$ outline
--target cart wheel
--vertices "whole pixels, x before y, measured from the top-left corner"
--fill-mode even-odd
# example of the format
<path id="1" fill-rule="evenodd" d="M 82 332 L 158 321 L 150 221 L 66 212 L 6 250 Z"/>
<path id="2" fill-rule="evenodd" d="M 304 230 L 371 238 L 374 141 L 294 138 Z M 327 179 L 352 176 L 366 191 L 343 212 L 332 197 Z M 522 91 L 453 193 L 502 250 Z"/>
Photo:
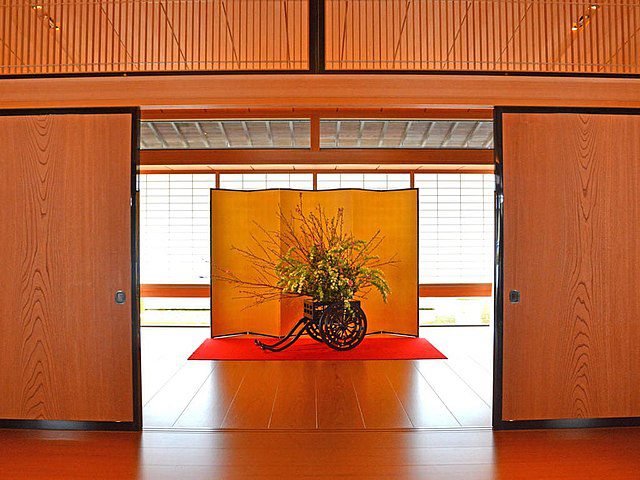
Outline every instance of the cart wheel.
<path id="1" fill-rule="evenodd" d="M 321 334 L 320 327 L 319 325 L 320 321 L 309 321 L 306 326 L 307 332 L 310 338 L 319 342 L 323 342 L 324 341 Z"/>
<path id="2" fill-rule="evenodd" d="M 320 330 L 323 341 L 331 348 L 342 351 L 352 349 L 361 343 L 365 336 L 367 327 L 367 320 L 363 310 L 358 306 L 352 306 L 350 310 L 339 304 L 334 304 L 327 307 L 322 316 L 320 323 Z"/>

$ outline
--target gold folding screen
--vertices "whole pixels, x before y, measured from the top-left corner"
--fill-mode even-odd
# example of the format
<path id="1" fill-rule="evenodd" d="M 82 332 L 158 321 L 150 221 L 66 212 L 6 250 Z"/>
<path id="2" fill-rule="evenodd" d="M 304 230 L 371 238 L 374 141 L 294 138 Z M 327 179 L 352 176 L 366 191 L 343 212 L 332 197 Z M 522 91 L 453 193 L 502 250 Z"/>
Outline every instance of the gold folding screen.
<path id="1" fill-rule="evenodd" d="M 280 230 L 280 222 L 277 216 L 279 205 L 285 213 L 293 210 L 299 202 L 301 193 L 305 211 L 320 205 L 332 216 L 340 206 L 344 208 L 345 227 L 350 229 L 357 238 L 368 238 L 379 229 L 385 238 L 377 252 L 382 259 L 395 256 L 399 263 L 384 270 L 392 292 L 386 304 L 372 291 L 362 303 L 367 316 L 369 332 L 385 331 L 413 335 L 418 335 L 418 268 L 417 189 L 394 191 L 372 191 L 351 189 L 328 191 L 267 190 L 259 191 L 234 191 L 213 189 L 211 193 L 211 256 L 212 272 L 211 305 L 212 336 L 251 332 L 273 335 L 284 335 L 302 315 L 302 299 L 288 299 L 251 306 L 252 300 L 240 298 L 237 290 L 231 284 L 215 279 L 221 270 L 230 270 L 242 277 L 251 278 L 251 265 L 231 247 L 247 248 L 255 244 L 251 236 L 261 239 L 261 234 L 256 223 L 269 230 Z"/>

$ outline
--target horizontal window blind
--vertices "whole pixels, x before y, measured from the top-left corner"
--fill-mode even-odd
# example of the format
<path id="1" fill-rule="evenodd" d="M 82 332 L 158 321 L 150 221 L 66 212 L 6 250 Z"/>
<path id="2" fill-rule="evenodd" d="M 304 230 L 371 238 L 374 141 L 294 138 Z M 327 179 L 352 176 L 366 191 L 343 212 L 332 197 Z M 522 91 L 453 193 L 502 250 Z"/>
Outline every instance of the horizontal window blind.
<path id="1" fill-rule="evenodd" d="M 140 233 L 141 255 L 141 283 L 175 284 L 192 283 L 210 283 L 210 189 L 215 187 L 215 174 L 142 174 L 140 178 Z M 220 188 L 247 190 L 271 188 L 313 189 L 313 174 L 249 173 L 251 174 L 220 174 Z"/>
<path id="2" fill-rule="evenodd" d="M 419 283 L 492 283 L 493 277 L 494 249 L 494 194 L 495 182 L 493 174 L 416 174 L 414 178 L 415 186 L 419 191 Z"/>
<path id="3" fill-rule="evenodd" d="M 494 205 L 494 176 L 490 174 L 414 174 L 414 186 L 419 189 L 419 283 L 491 283 L 493 279 Z M 141 283 L 206 283 L 210 282 L 209 261 L 209 190 L 215 187 L 215 174 L 151 174 L 140 176 L 141 256 Z M 317 178 L 317 190 L 348 188 L 359 188 L 385 190 L 410 188 L 410 177 L 409 173 L 344 173 L 328 174 L 318 173 Z M 313 175 L 293 173 L 220 174 L 220 188 L 250 190 L 274 188 L 313 189 Z"/>
<path id="4" fill-rule="evenodd" d="M 210 278 L 209 265 L 209 232 L 210 220 L 209 195 L 210 189 L 215 187 L 215 174 L 142 174 L 140 178 L 140 223 L 141 283 L 208 283 Z"/>
<path id="5" fill-rule="evenodd" d="M 272 188 L 313 189 L 313 174 L 268 173 L 250 173 L 246 174 L 220 174 L 220 188 L 239 190 L 255 190 Z"/>
<path id="6" fill-rule="evenodd" d="M 398 174 L 370 173 L 341 173 L 337 174 L 317 174 L 317 186 L 318 190 L 354 188 L 381 190 L 390 190 L 408 188 L 410 187 L 410 175 L 402 173 Z"/>

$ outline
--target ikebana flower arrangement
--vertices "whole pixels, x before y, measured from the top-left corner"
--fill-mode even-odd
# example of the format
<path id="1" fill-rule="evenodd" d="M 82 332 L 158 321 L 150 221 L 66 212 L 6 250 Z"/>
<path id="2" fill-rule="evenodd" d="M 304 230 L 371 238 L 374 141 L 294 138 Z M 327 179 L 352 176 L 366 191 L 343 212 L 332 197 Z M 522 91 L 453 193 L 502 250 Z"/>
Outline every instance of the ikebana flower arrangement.
<path id="1" fill-rule="evenodd" d="M 253 278 L 241 278 L 231 271 L 223 271 L 215 278 L 235 284 L 239 292 L 239 298 L 249 298 L 255 300 L 250 306 L 273 300 L 290 297 L 305 297 L 303 316 L 287 335 L 274 343 L 267 344 L 259 340 L 254 341 L 260 348 L 275 352 L 288 348 L 304 334 L 336 350 L 349 350 L 360 344 L 366 336 L 367 319 L 360 302 L 371 291 L 377 292 L 385 302 L 390 292 L 382 267 L 397 263 L 394 258 L 383 260 L 375 252 L 384 240 L 378 230 L 367 240 L 359 239 L 344 229 L 344 210 L 340 207 L 334 216 L 327 215 L 324 209 L 318 205 L 311 211 L 304 211 L 301 193 L 299 203 L 291 214 L 286 214 L 279 209 L 280 231 L 270 231 L 257 224 L 261 236 L 253 236 L 253 245 L 247 248 L 232 247 L 236 252 L 244 257 L 252 266 Z"/>
<path id="2" fill-rule="evenodd" d="M 391 292 L 382 268 L 397 263 L 393 258 L 382 260 L 375 252 L 384 240 L 379 230 L 366 240 L 356 238 L 344 228 L 344 208 L 339 208 L 334 216 L 329 216 L 319 204 L 312 211 L 304 211 L 301 194 L 300 201 L 292 213 L 286 215 L 281 208 L 278 213 L 281 223 L 281 231 L 270 231 L 257 224 L 260 236 L 253 235 L 253 245 L 247 248 L 231 247 L 252 265 L 253 278 L 241 278 L 229 270 L 220 271 L 216 278 L 236 285 L 241 298 L 253 298 L 256 304 L 285 297 L 299 296 L 308 297 L 317 302 L 329 303 L 342 302 L 348 308 L 350 300 L 365 298 L 370 291 L 377 291 L 385 302 Z"/>

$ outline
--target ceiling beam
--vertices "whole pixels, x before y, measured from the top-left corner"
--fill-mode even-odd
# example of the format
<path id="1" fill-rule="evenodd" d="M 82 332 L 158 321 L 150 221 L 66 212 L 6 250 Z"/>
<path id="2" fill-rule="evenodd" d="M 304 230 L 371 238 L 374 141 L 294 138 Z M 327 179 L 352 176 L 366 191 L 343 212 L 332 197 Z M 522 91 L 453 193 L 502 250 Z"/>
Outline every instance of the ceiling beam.
<path id="1" fill-rule="evenodd" d="M 307 119 L 315 117 L 325 119 L 390 119 L 477 120 L 491 120 L 493 116 L 493 109 L 489 108 L 358 108 L 313 108 L 247 108 L 243 109 L 225 108 L 214 109 L 205 108 L 201 109 L 142 109 L 141 114 L 141 120 L 195 120 L 218 119 L 269 119 L 273 118 L 294 119 Z"/>
<path id="2" fill-rule="evenodd" d="M 305 149 L 184 149 L 144 150 L 140 152 L 140 165 L 206 165 L 221 164 L 232 165 L 237 164 L 242 165 L 301 164 L 311 165 L 318 164 L 459 164 L 493 165 L 493 150 L 455 149 L 343 149 L 324 149 L 317 151 Z"/>
<path id="3" fill-rule="evenodd" d="M 442 75 L 331 74 L 323 75 L 277 75 L 255 74 L 249 75 L 145 75 L 57 78 L 59 77 L 3 79 L 0 83 L 0 108 L 27 108 L 133 106 L 162 109 L 172 106 L 196 108 L 283 108 L 339 108 L 424 108 L 461 106 L 465 108 L 495 106 L 610 107 L 640 107 L 640 78 L 605 78 L 566 76 Z"/>
<path id="4" fill-rule="evenodd" d="M 427 164 L 401 165 L 378 165 L 374 164 L 368 165 L 357 165 L 316 164 L 312 165 L 165 165 L 143 166 L 139 169 L 141 174 L 157 174 L 180 173 L 194 174 L 199 173 L 209 174 L 214 173 L 317 173 L 411 173 L 443 173 L 490 174 L 494 173 L 494 165 L 431 165 Z"/>

